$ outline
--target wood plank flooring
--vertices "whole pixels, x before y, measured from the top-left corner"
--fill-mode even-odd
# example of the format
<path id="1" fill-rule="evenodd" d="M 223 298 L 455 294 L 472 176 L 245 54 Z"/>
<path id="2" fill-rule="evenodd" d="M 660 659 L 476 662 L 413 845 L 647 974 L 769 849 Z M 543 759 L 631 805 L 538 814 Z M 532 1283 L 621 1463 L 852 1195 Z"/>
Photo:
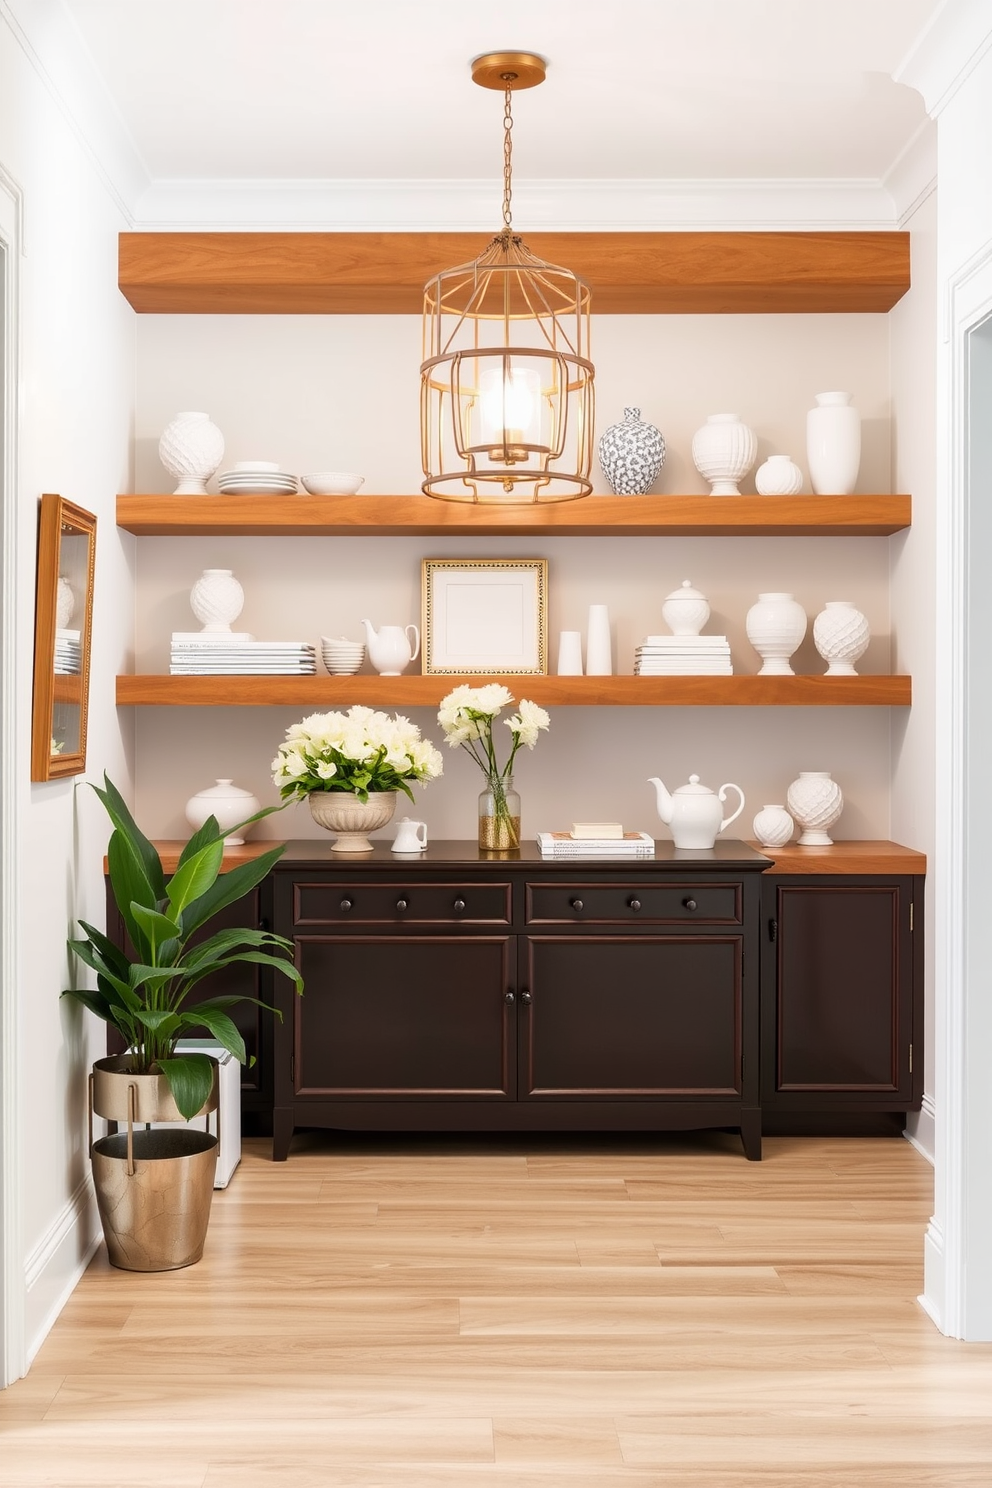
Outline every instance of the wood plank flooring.
<path id="1" fill-rule="evenodd" d="M 297 1136 L 288 1164 L 272 1165 L 267 1141 L 251 1141 L 230 1189 L 216 1194 L 204 1261 L 184 1271 L 145 1276 L 112 1270 L 101 1249 L 25 1379 L 0 1395 L 0 1488 L 518 1488 L 992 1488 L 992 1348 L 942 1339 L 919 1306 L 923 1233 L 931 1210 L 931 1169 L 903 1140 L 766 1138 L 764 1162 L 746 1163 L 736 1138 L 715 1133 L 681 1138 L 392 1138 L 317 1134 Z"/>

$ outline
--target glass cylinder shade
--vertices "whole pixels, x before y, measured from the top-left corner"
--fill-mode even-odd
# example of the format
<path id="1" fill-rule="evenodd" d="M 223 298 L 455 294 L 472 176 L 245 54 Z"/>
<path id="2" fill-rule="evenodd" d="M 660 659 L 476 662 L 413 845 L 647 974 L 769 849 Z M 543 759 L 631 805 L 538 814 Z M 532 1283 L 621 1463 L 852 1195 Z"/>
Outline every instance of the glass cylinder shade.
<path id="1" fill-rule="evenodd" d="M 421 414 L 424 493 L 444 499 L 509 504 L 551 503 L 586 496 L 591 490 L 594 423 L 593 366 L 589 358 L 589 289 L 575 274 L 540 260 L 508 229 L 497 235 L 475 262 L 441 272 L 425 286 Z"/>

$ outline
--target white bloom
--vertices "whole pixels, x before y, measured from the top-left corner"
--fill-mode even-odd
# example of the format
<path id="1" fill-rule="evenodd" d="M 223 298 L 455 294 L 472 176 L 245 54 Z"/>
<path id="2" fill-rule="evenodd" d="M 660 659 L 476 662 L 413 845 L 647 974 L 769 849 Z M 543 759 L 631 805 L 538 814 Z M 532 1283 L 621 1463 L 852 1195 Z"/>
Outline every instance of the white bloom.
<path id="1" fill-rule="evenodd" d="M 316 766 L 316 774 L 323 780 L 327 780 L 333 778 L 337 773 L 337 768 L 335 764 L 329 761 L 317 761 Z"/>

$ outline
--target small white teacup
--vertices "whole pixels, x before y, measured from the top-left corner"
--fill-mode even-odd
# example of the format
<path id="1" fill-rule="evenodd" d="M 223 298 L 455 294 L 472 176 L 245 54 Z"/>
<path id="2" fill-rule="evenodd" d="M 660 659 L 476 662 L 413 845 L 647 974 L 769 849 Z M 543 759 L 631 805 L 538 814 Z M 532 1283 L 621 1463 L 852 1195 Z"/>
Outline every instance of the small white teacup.
<path id="1" fill-rule="evenodd" d="M 413 853 L 423 851 L 427 845 L 427 827 L 425 822 L 404 817 L 397 823 L 397 830 L 392 849 L 396 853 Z"/>

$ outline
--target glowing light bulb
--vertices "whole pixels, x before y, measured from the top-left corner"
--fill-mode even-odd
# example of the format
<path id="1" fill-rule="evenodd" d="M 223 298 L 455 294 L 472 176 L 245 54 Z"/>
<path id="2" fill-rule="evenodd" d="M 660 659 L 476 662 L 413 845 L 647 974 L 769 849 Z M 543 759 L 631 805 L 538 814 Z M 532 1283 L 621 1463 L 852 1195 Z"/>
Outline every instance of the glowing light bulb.
<path id="1" fill-rule="evenodd" d="M 540 418 L 540 378 L 535 370 L 518 367 L 505 368 L 501 366 L 488 369 L 481 374 L 479 387 L 483 441 L 490 446 L 490 459 L 508 464 L 525 461 L 530 453 L 524 446 L 538 442 Z"/>

